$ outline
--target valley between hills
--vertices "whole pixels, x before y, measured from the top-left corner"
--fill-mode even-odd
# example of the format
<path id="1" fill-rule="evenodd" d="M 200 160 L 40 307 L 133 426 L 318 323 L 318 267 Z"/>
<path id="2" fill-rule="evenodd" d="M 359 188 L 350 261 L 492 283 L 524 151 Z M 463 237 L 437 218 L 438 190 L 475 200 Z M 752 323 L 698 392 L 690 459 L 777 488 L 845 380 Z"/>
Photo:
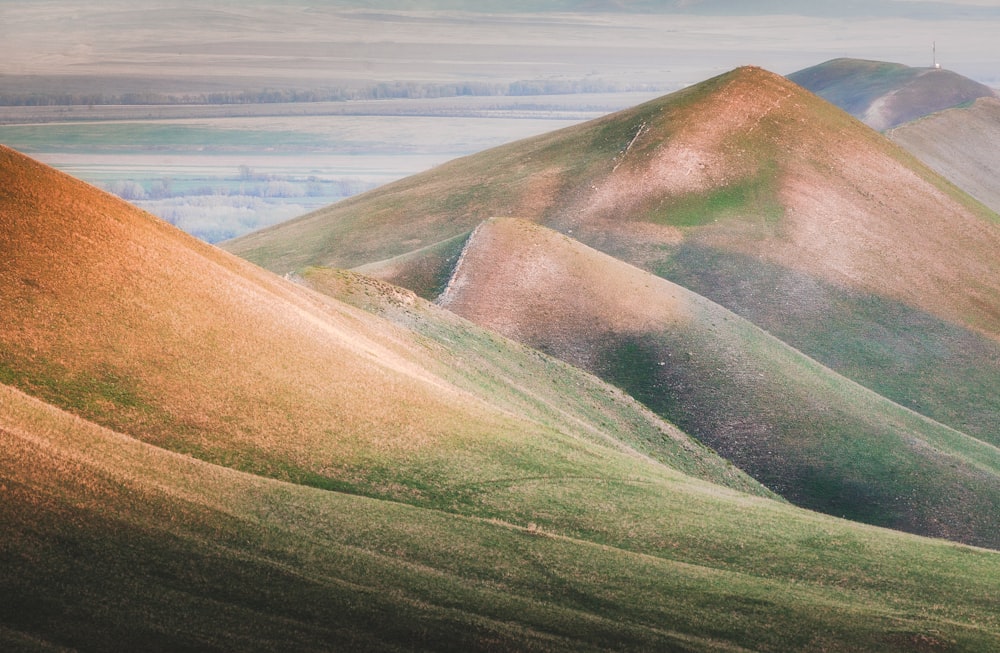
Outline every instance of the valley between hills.
<path id="1" fill-rule="evenodd" d="M 991 110 L 989 97 L 881 133 L 794 82 L 760 68 L 746 66 L 626 110 L 459 159 L 213 247 L 111 195 L 0 145 L 0 648 L 5 650 L 476 651 L 996 651 L 1000 641 L 1000 224 L 983 177 L 957 175 L 961 152 L 942 148 L 930 162 L 935 124 Z M 837 62 L 812 76 L 839 75 L 846 64 Z"/>

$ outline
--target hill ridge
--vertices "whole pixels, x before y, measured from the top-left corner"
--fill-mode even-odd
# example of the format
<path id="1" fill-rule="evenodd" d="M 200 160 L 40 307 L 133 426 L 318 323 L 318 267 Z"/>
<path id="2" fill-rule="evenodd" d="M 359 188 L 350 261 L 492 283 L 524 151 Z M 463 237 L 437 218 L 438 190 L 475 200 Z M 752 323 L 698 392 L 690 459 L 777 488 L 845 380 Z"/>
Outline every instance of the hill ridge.
<path id="1" fill-rule="evenodd" d="M 889 130 L 887 136 L 904 147 L 934 169 L 996 212 L 1000 212 L 1000 192 L 995 183 L 996 162 L 995 153 L 1000 147 L 1000 97 L 984 97 L 976 100 L 970 105 L 950 108 L 924 116 Z"/>
<path id="2" fill-rule="evenodd" d="M 667 463 L 682 459 L 689 473 L 753 492 L 768 493 L 702 447 L 665 446 L 663 438 L 686 439 L 652 414 L 642 414 L 593 377 L 561 370 L 545 375 L 546 364 L 505 349 L 507 342 L 483 344 L 525 366 L 537 365 L 540 376 L 574 378 L 575 393 L 554 389 L 543 399 L 514 391 L 511 379 L 455 376 L 449 366 L 461 366 L 461 343 L 433 349 L 412 330 L 262 270 L 194 239 L 123 202 L 9 150 L 0 150 L 0 244 L 9 255 L 0 263 L 0 286 L 9 300 L 0 305 L 0 383 L 12 385 L 92 421 L 163 447 L 235 468 L 312 485 L 422 503 L 442 502 L 476 466 L 460 470 L 449 483 L 431 483 L 420 475 L 442 478 L 437 466 L 454 457 L 491 459 L 497 474 L 517 478 L 523 460 L 546 441 L 569 456 L 574 446 L 607 452 L 623 466 L 631 456 L 657 461 L 658 473 L 682 473 Z M 466 443 L 481 440 L 483 452 L 469 451 Z M 539 468 L 559 469 L 558 455 Z M 462 337 L 473 341 L 468 324 Z"/>
<path id="3" fill-rule="evenodd" d="M 755 67 L 744 67 L 665 97 L 601 119 L 464 158 L 286 223 L 222 244 L 226 248 L 281 273 L 307 265 L 351 268 L 391 258 L 468 233 L 482 220 L 495 215 L 515 215 L 538 221 L 648 270 L 657 270 L 678 244 L 689 241 L 732 250 L 844 284 L 883 294 L 969 325 L 1000 341 L 1000 325 L 981 305 L 1000 304 L 1000 282 L 982 290 L 974 303 L 946 288 L 957 274 L 990 279 L 999 275 L 983 274 L 983 265 L 995 267 L 997 262 L 981 253 L 1000 244 L 1000 217 L 965 195 L 883 137 L 784 78 Z M 440 292 L 451 257 L 434 255 L 420 260 L 436 270 L 408 285 L 426 298 Z M 957 251 L 938 251 L 941 215 L 949 216 L 949 232 L 963 237 L 961 257 Z M 853 233 L 830 232 L 834 221 L 851 227 Z M 921 246 L 912 241 L 917 234 L 935 234 Z M 406 273 L 394 268 L 386 280 L 406 278 Z M 920 222 L 902 229 L 902 220 Z"/>
<path id="4" fill-rule="evenodd" d="M 893 402 L 827 368 L 723 308 L 679 286 L 639 270 L 533 222 L 496 217 L 483 223 L 470 239 L 450 289 L 438 303 L 475 322 L 577 365 L 627 390 L 660 415 L 691 433 L 772 489 L 798 505 L 858 520 L 997 547 L 994 522 L 979 516 L 1000 511 L 1000 449 Z M 969 513 L 953 511 L 954 496 L 983 504 Z"/>
<path id="5" fill-rule="evenodd" d="M 859 120 L 786 79 L 757 68 L 741 68 L 633 108 L 586 123 L 466 157 L 223 246 L 279 273 L 316 265 L 360 269 L 434 299 L 443 290 L 465 238 L 481 221 L 494 216 L 518 216 L 555 229 L 600 251 L 682 285 L 747 318 L 826 365 L 899 403 L 983 440 L 1000 444 L 999 404 L 994 391 L 1000 377 L 1000 217 Z"/>

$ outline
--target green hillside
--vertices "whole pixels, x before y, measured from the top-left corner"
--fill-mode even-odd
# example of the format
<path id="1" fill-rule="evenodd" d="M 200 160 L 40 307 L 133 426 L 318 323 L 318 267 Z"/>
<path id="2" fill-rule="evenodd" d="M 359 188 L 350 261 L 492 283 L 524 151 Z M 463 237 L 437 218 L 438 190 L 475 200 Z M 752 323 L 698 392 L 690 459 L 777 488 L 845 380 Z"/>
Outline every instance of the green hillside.
<path id="1" fill-rule="evenodd" d="M 920 644 L 948 651 L 991 651 L 1000 640 L 1000 627 L 994 609 L 1000 562 L 996 554 L 822 518 L 770 500 L 753 499 L 708 486 L 658 485 L 658 494 L 630 510 L 626 548 L 559 533 L 554 527 L 467 517 L 268 480 L 172 454 L 75 418 L 7 387 L 0 387 L 0 525 L 0 588 L 9 599 L 0 603 L 0 642 L 6 650 L 296 650 L 632 650 L 707 651 L 756 650 L 907 651 Z M 590 482 L 568 504 L 587 508 L 583 521 L 620 489 Z"/>

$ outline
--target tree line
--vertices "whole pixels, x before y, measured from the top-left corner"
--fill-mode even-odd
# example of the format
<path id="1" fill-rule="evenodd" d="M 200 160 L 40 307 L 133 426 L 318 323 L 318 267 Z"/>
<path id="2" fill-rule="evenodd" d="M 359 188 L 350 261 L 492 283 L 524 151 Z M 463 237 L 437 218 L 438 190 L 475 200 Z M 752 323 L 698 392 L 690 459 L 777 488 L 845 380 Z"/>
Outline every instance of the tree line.
<path id="1" fill-rule="evenodd" d="M 524 80 L 507 83 L 493 82 L 426 83 L 416 82 L 385 82 L 359 88 L 341 87 L 313 90 L 291 89 L 270 89 L 177 94 L 148 91 L 140 92 L 110 93 L 95 91 L 82 93 L 64 92 L 0 92 L 0 106 L 89 106 L 112 105 L 223 105 L 318 102 L 389 99 L 422 99 L 467 96 L 521 96 L 662 90 L 655 86 L 594 79 L 590 80 Z"/>

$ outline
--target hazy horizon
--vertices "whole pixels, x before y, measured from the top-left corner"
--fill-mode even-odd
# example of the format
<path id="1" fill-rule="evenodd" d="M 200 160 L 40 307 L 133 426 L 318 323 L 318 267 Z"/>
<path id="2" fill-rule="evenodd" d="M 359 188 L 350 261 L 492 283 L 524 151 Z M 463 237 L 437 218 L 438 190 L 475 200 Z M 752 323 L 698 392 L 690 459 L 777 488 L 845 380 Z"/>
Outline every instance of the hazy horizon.
<path id="1" fill-rule="evenodd" d="M 127 2 L 116 0 L 83 4 L 65 0 L 36 4 L 0 0 L 0 82 L 8 86 L 24 75 L 154 77 L 169 91 L 182 80 L 226 88 L 288 85 L 300 88 L 359 82 L 575 79 L 612 79 L 669 88 L 690 84 L 741 65 L 759 65 L 782 75 L 838 57 L 884 60 L 914 66 L 930 66 L 934 41 L 943 66 L 984 83 L 1000 84 L 995 35 L 1000 32 L 1000 8 L 984 1 L 884 0 L 876 2 L 735 2 L 724 0 L 619 3 L 635 12 L 571 12 L 584 5 L 600 9 L 605 3 L 559 0 L 537 3 L 505 3 L 508 13 L 472 13 L 496 8 L 492 2 L 341 2 L 317 6 L 296 2 Z M 544 13 L 547 6 L 570 13 Z M 539 8 L 531 13 L 516 13 L 527 6 Z"/>
<path id="2" fill-rule="evenodd" d="M 749 64 L 784 75 L 839 57 L 888 61 L 913 66 L 931 66 L 933 42 L 942 67 L 1000 88 L 994 36 L 1000 32 L 1000 9 L 983 3 L 916 0 L 797 2 L 545 0 L 541 1 L 397 0 L 311 4 L 302 0 L 210 1 L 130 0 L 19 2 L 0 0 L 0 106 L 0 117 L 0 141 L 124 197 L 210 242 L 223 239 L 313 210 L 352 192 L 413 174 L 453 158 L 622 109 Z M 618 4 L 630 11 L 594 11 Z M 146 108 L 161 103 L 186 107 Z"/>

